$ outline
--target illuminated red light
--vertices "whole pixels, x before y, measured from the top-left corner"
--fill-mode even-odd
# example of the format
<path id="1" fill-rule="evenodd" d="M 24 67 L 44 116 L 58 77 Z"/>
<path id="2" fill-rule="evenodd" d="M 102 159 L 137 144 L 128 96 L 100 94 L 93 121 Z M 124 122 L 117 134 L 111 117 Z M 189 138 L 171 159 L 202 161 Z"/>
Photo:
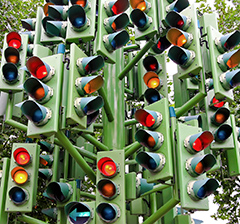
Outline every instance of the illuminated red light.
<path id="1" fill-rule="evenodd" d="M 98 162 L 98 168 L 100 171 L 104 176 L 111 177 L 115 175 L 117 171 L 117 167 L 116 164 L 111 158 L 107 157 L 105 157 L 101 158 Z"/>
<path id="2" fill-rule="evenodd" d="M 47 69 L 45 65 L 43 65 L 39 66 L 36 70 L 36 75 L 35 73 L 36 78 L 41 79 L 45 78 L 47 75 L 48 74 Z"/>
<path id="3" fill-rule="evenodd" d="M 145 121 L 145 125 L 143 126 L 149 127 L 153 126 L 155 122 L 155 121 L 154 117 L 150 114 L 148 114 Z"/>
<path id="4" fill-rule="evenodd" d="M 203 146 L 202 142 L 198 137 L 193 144 L 194 145 L 192 145 L 194 150 L 198 152 L 202 150 L 203 150 Z"/>
<path id="5" fill-rule="evenodd" d="M 157 44 L 157 48 L 161 49 L 161 41 L 158 41 Z"/>
<path id="6" fill-rule="evenodd" d="M 214 97 L 213 96 L 212 103 L 214 104 L 213 107 L 218 108 L 223 107 L 225 103 L 225 102 L 222 101 L 222 102 L 218 100 Z"/>
<path id="7" fill-rule="evenodd" d="M 21 36 L 16 32 L 10 32 L 7 36 L 7 42 L 9 47 L 12 47 L 18 49 L 21 47 Z"/>
<path id="8" fill-rule="evenodd" d="M 195 151 L 198 152 L 203 150 L 210 145 L 214 138 L 211 132 L 207 131 L 205 131 L 193 142 L 192 146 Z"/>
<path id="9" fill-rule="evenodd" d="M 30 162 L 31 158 L 31 157 L 28 151 L 24 148 L 19 148 L 15 150 L 13 154 L 15 160 L 17 164 L 22 165 L 22 166 L 26 165 Z"/>

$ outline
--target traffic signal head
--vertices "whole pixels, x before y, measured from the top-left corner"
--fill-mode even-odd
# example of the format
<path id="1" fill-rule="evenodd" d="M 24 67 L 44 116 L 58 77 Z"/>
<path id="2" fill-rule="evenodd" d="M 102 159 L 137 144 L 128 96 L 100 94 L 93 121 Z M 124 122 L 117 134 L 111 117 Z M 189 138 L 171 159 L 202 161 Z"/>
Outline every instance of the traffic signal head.
<path id="1" fill-rule="evenodd" d="M 25 81 L 23 86 L 25 90 L 28 94 L 29 95 L 35 100 L 40 103 L 43 104 L 50 100 L 50 99 L 53 95 L 53 89 L 42 82 L 38 79 L 34 77 L 30 77 Z"/>
<path id="2" fill-rule="evenodd" d="M 91 204 L 93 204 L 93 202 L 85 202 L 87 203 L 73 201 L 65 205 L 64 210 L 70 223 L 75 223 L 73 224 L 82 223 L 89 223 L 92 221 L 94 214 Z M 94 204 L 95 206 L 95 203 Z"/>
<path id="3" fill-rule="evenodd" d="M 86 76 L 86 75 L 94 73 L 100 69 L 104 66 L 104 60 L 102 56 L 98 55 L 96 56 L 87 57 L 79 58 L 77 59 L 76 64 L 79 72 L 81 76 Z"/>
<path id="4" fill-rule="evenodd" d="M 147 89 L 144 93 L 144 96 L 146 100 L 149 103 L 147 104 L 151 104 L 158 101 L 162 99 L 163 97 L 159 92 L 158 90 L 151 88 Z"/>
<path id="5" fill-rule="evenodd" d="M 143 167 L 151 172 L 158 172 L 162 170 L 166 162 L 165 160 L 165 156 L 163 154 L 159 153 L 154 153 L 142 151 L 137 154 L 135 160 Z"/>
<path id="6" fill-rule="evenodd" d="M 76 79 L 75 84 L 78 92 L 80 96 L 83 96 L 87 94 L 90 94 L 96 91 L 102 87 L 104 83 L 103 77 L 99 75 L 98 76 L 80 77 Z"/>
<path id="7" fill-rule="evenodd" d="M 55 20 L 59 21 L 63 21 L 67 20 L 67 12 L 69 8 L 68 6 L 60 5 L 62 6 L 58 5 L 49 5 L 48 10 L 49 17 L 53 18 Z"/>
<path id="8" fill-rule="evenodd" d="M 156 89 L 159 90 L 163 85 L 162 81 L 161 80 L 157 74 L 154 72 L 150 71 L 148 72 L 144 75 L 143 79 L 148 88 Z"/>
<path id="9" fill-rule="evenodd" d="M 126 30 L 122 30 L 111 34 L 105 35 L 103 36 L 103 40 L 105 48 L 110 52 L 112 52 L 119 48 L 123 47 L 129 40 L 129 37 L 130 39 L 128 32 Z"/>
<path id="10" fill-rule="evenodd" d="M 229 90 L 233 88 L 234 88 L 240 84 L 240 69 L 235 70 L 231 71 L 221 74 L 219 78 L 220 78 L 220 81 L 222 85 L 225 90 Z"/>
<path id="11" fill-rule="evenodd" d="M 195 58 L 195 52 L 191 50 L 189 50 L 176 46 L 172 46 L 169 50 L 168 55 L 170 59 L 180 66 L 180 67 L 185 68 L 189 67 L 193 62 L 193 61 Z"/>
<path id="12" fill-rule="evenodd" d="M 108 157 L 104 157 L 100 159 L 97 164 L 98 169 L 103 176 L 110 178 L 114 177 L 118 172 L 118 166 L 114 161 L 114 160 Z"/>
<path id="13" fill-rule="evenodd" d="M 37 185 L 37 177 L 39 165 L 39 161 L 40 147 L 35 143 L 14 143 L 12 149 L 11 162 L 9 172 L 9 178 L 7 190 L 7 197 L 5 209 L 6 212 L 31 212 L 34 205 L 36 201 Z"/>
<path id="14" fill-rule="evenodd" d="M 147 29 L 150 25 L 151 22 L 152 24 L 152 18 L 148 16 L 147 15 L 146 13 L 137 8 L 133 10 L 130 15 L 132 21 L 134 25 L 136 25 L 140 31 L 143 31 Z"/>
<path id="15" fill-rule="evenodd" d="M 161 37 L 157 40 L 156 45 L 155 43 L 152 47 L 153 52 L 154 50 L 154 53 L 159 54 L 160 54 L 169 47 L 171 46 L 171 43 L 167 40 L 166 36 L 163 36 Z"/>
<path id="16" fill-rule="evenodd" d="M 162 69 L 161 65 L 159 63 L 155 57 L 150 55 L 149 55 L 143 59 L 143 64 L 144 68 L 148 71 L 152 71 L 156 73 L 159 73 Z"/>
<path id="17" fill-rule="evenodd" d="M 74 30 L 77 31 L 81 31 L 85 29 L 90 25 L 86 15 L 86 13 L 83 7 L 79 5 L 72 5 L 69 9 L 68 11 L 68 15 L 70 23 L 71 23 Z"/>
<path id="18" fill-rule="evenodd" d="M 160 125 L 163 118 L 162 119 L 162 114 L 158 112 L 142 109 L 138 109 L 140 110 L 137 110 L 135 114 L 134 113 L 135 118 L 139 123 L 148 128 L 153 130 L 159 126 Z"/>
<path id="19" fill-rule="evenodd" d="M 189 4 L 188 0 L 178 0 L 173 2 L 172 0 L 169 0 L 167 1 L 172 3 L 166 7 L 166 10 L 167 12 L 172 11 L 180 12 L 189 6 Z"/>
<path id="20" fill-rule="evenodd" d="M 106 10 L 106 12 L 108 16 L 112 16 L 120 14 L 127 10 L 129 6 L 129 1 L 127 0 L 122 0 L 124 1 L 119 0 L 113 1 L 105 1 L 105 6 L 104 6 Z"/>
<path id="21" fill-rule="evenodd" d="M 164 136 L 160 133 L 159 132 L 155 132 L 147 130 L 139 129 L 135 134 L 135 139 L 142 145 L 148 148 L 149 150 L 154 151 L 158 150 L 162 145 L 164 140 Z"/>
<path id="22" fill-rule="evenodd" d="M 196 201 L 199 200 L 201 200 L 207 197 L 215 191 L 220 186 L 218 181 L 214 179 L 207 178 L 207 179 L 192 181 L 189 182 L 187 187 L 188 193 L 191 198 Z"/>
<path id="23" fill-rule="evenodd" d="M 206 172 L 212 168 L 216 163 L 216 158 L 211 154 L 205 154 L 207 155 L 196 156 L 198 157 L 193 157 L 189 158 L 186 162 L 186 169 L 191 176 L 195 177 L 200 175 Z"/>
<path id="24" fill-rule="evenodd" d="M 10 32 L 7 36 L 6 38 L 8 46 L 11 47 L 18 49 L 20 49 L 22 44 L 21 36 L 16 32 Z"/>
<path id="25" fill-rule="evenodd" d="M 219 38 L 217 38 L 215 39 L 215 43 L 219 52 L 222 53 L 223 53 L 233 48 L 239 44 L 240 42 L 240 31 L 237 30 L 229 34 L 224 35 Z"/>
<path id="26" fill-rule="evenodd" d="M 109 223 L 115 222 L 120 215 L 120 211 L 118 206 L 116 204 L 108 203 L 102 202 L 104 203 L 100 203 L 96 208 L 96 211 L 99 216 L 104 222 Z"/>
<path id="27" fill-rule="evenodd" d="M 73 190 L 70 184 L 66 183 L 54 182 L 52 182 L 47 186 L 46 193 L 50 199 L 52 199 L 58 202 L 65 202 L 69 200 L 73 192 Z"/>
<path id="28" fill-rule="evenodd" d="M 111 33 L 122 30 L 123 29 L 129 24 L 129 19 L 127 14 L 125 13 L 121 13 L 121 14 L 113 16 L 110 17 L 105 19 L 104 22 L 104 26 L 107 32 L 110 33 Z"/>
<path id="29" fill-rule="evenodd" d="M 88 97 L 80 98 L 76 98 L 74 104 L 76 113 L 77 113 L 79 117 L 83 117 L 83 116 L 92 114 L 99 110 L 99 109 L 103 107 L 104 103 L 104 101 L 102 97 L 100 96 L 96 96 L 92 97 Z"/>
<path id="30" fill-rule="evenodd" d="M 55 72 L 55 69 L 46 63 L 42 61 L 39 57 L 35 56 L 31 57 L 30 57 L 26 63 L 26 66 L 28 70 L 31 74 L 31 75 L 44 82 L 45 82 L 51 79 Z"/>
<path id="31" fill-rule="evenodd" d="M 50 119 L 52 115 L 52 111 L 46 107 L 43 106 L 39 104 L 32 100 L 27 100 L 22 103 L 21 104 L 21 109 L 23 114 L 37 126 L 41 126 L 47 123 L 49 119 Z"/>
<path id="32" fill-rule="evenodd" d="M 191 23 L 191 18 L 190 18 L 175 11 L 170 11 L 166 16 L 165 20 L 167 24 L 171 27 L 175 27 L 179 29 L 184 30 L 184 31 L 187 30 Z"/>
<path id="33" fill-rule="evenodd" d="M 226 53 L 222 55 L 219 55 L 217 59 L 218 64 L 221 70 L 225 72 L 226 71 L 237 66 L 240 62 L 240 49 L 239 49 L 237 50 L 236 50 Z"/>
<path id="34" fill-rule="evenodd" d="M 189 33 L 183 31 L 174 27 L 171 27 L 167 33 L 166 37 L 170 43 L 176 46 L 187 48 L 189 47 L 192 42 L 193 38 L 193 35 Z"/>
<path id="35" fill-rule="evenodd" d="M 184 140 L 184 145 L 188 152 L 192 154 L 195 154 L 203 150 L 211 144 L 211 143 L 214 139 L 214 137 L 211 132 L 207 131 L 205 131 L 203 132 L 189 136 Z"/>

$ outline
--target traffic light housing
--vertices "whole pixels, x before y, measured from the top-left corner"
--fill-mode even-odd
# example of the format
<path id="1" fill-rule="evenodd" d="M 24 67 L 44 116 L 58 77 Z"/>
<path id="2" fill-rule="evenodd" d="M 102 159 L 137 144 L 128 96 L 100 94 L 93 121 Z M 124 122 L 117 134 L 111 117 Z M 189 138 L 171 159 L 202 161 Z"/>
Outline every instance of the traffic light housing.
<path id="1" fill-rule="evenodd" d="M 96 223 L 111 223 L 113 222 L 118 223 L 124 223 L 125 221 L 126 208 L 125 199 L 125 169 L 124 160 L 125 162 L 124 152 L 121 150 L 113 150 L 115 151 L 102 152 L 98 152 L 97 157 L 97 180 L 96 203 Z"/>
<path id="2" fill-rule="evenodd" d="M 179 13 L 175 11 L 170 11 L 166 16 L 165 20 L 167 24 L 171 27 L 167 34 L 167 38 L 171 43 L 175 45 L 170 48 L 168 54 L 171 60 L 178 64 L 178 78 L 182 79 L 198 75 L 202 68 L 203 67 L 202 62 L 201 48 L 199 40 L 200 34 L 198 27 L 197 13 L 196 6 L 193 4 L 188 7 Z"/>
<path id="3" fill-rule="evenodd" d="M 63 66 L 63 54 L 56 54 L 44 58 L 40 58 L 36 56 L 30 57 L 26 63 L 27 70 L 31 73 L 32 77 L 26 80 L 23 86 L 29 95 L 29 99 L 25 101 L 20 104 L 22 112 L 28 119 L 28 126 L 27 135 L 31 137 L 50 136 L 58 131 L 59 129 L 60 106 L 62 93 Z"/>
<path id="4" fill-rule="evenodd" d="M 72 0 L 72 5 L 69 6 L 68 13 L 68 24 L 66 34 L 66 41 L 70 43 L 74 43 L 78 44 L 82 42 L 84 42 L 91 41 L 95 36 L 96 11 L 96 0 L 92 0 L 94 1 L 87 1 L 86 0 L 87 4 L 81 4 L 73 3 L 74 1 L 73 2 Z"/>
<path id="5" fill-rule="evenodd" d="M 155 35 L 157 34 L 159 26 L 158 19 L 157 10 L 155 10 L 157 7 L 156 1 L 150 0 L 131 0 L 130 3 L 132 10 L 130 16 L 133 23 L 136 27 L 135 30 L 135 39 L 138 40 L 146 40 L 150 39 Z"/>
<path id="6" fill-rule="evenodd" d="M 135 134 L 135 139 L 142 145 L 148 149 L 147 151 L 139 152 L 136 156 L 136 161 L 142 166 L 147 169 L 146 176 L 147 182 L 151 183 L 154 182 L 158 182 L 160 179 L 165 181 L 173 177 L 172 150 L 170 134 L 170 119 L 168 101 L 165 97 L 162 99 L 148 106 L 143 109 L 137 110 L 135 114 L 135 119 L 144 126 L 152 130 L 139 129 Z"/>
<path id="7" fill-rule="evenodd" d="M 31 212 L 36 203 L 37 187 L 39 161 L 40 147 L 35 143 L 14 143 L 13 145 L 10 164 L 8 183 L 5 210 L 7 212 Z"/>
<path id="8" fill-rule="evenodd" d="M 176 135 L 177 143 L 176 151 L 177 159 L 178 181 L 179 183 L 180 197 L 181 207 L 188 210 L 208 210 L 208 201 L 206 198 L 218 188 L 219 184 L 217 180 L 211 178 L 207 178 L 205 173 L 213 167 L 216 162 L 216 158 L 211 154 L 204 154 L 204 149 L 208 147 L 214 138 L 210 131 L 206 131 L 202 132 L 200 128 L 177 122 L 177 131 Z"/>
<path id="9" fill-rule="evenodd" d="M 240 43 L 240 32 L 238 31 L 229 34 L 223 35 L 217 31 L 217 30 L 210 26 L 207 27 L 209 51 L 209 57 L 211 67 L 215 97 L 219 100 L 223 100 L 231 103 L 234 101 L 233 97 L 233 93 L 232 89 L 240 84 L 240 69 L 229 71 L 228 70 L 237 66 L 240 62 L 239 57 L 240 59 L 240 49 L 227 52 L 236 46 Z"/>
<path id="10" fill-rule="evenodd" d="M 125 20 L 127 15 L 124 11 L 126 11 L 129 6 L 129 2 L 126 0 L 121 1 L 117 0 L 109 1 L 104 0 L 100 0 L 98 4 L 98 16 L 97 31 L 94 50 L 96 53 L 102 55 L 107 62 L 112 64 L 116 62 L 116 55 L 115 50 L 125 45 L 129 40 L 129 36 L 128 32 L 123 28 L 128 25 L 129 19 Z M 125 15 L 117 21 L 117 17 L 123 14 L 124 13 Z M 121 30 L 117 30 L 118 27 Z M 118 16 L 116 17 L 113 18 L 113 16 Z"/>
<path id="11" fill-rule="evenodd" d="M 224 148 L 225 149 L 230 149 L 234 147 L 234 144 L 232 132 L 233 132 L 230 119 L 230 111 L 228 105 L 229 104 L 219 100 L 217 100 L 214 94 L 214 90 L 210 90 L 206 98 L 205 103 L 206 107 L 205 109 L 207 121 L 207 126 L 208 124 L 207 130 L 210 130 L 214 135 L 214 141 L 210 146 L 211 150 L 216 150 Z"/>
<path id="12" fill-rule="evenodd" d="M 28 35 L 24 34 L 20 34 L 16 32 L 11 32 L 7 34 L 6 34 L 4 38 L 3 49 L 2 53 L 3 52 L 1 64 L 0 77 L 1 75 L 0 82 L 0 90 L 6 92 L 13 92 L 13 93 L 22 91 L 21 87 L 19 87 L 23 82 L 25 79 L 25 75 L 26 75 L 25 71 L 21 70 L 20 67 L 24 65 L 26 60 L 27 55 L 28 39 Z"/>
<path id="13" fill-rule="evenodd" d="M 81 128 L 87 128 L 97 117 L 99 113 L 99 109 L 103 106 L 104 102 L 101 96 L 83 97 L 87 94 L 88 95 L 96 91 L 103 86 L 103 79 L 100 75 L 96 76 L 92 76 L 82 77 L 96 72 L 104 66 L 104 61 L 101 55 L 89 57 L 73 43 L 70 47 L 70 57 L 69 74 L 68 93 L 67 108 L 66 117 L 68 125 L 73 125 L 77 124 Z"/>

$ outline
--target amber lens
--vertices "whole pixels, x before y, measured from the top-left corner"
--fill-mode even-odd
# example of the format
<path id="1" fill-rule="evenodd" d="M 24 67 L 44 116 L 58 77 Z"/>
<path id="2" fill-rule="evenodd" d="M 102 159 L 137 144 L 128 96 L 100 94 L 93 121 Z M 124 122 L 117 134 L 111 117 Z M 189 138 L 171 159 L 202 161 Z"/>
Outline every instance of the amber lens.
<path id="1" fill-rule="evenodd" d="M 20 167 L 17 167 L 13 169 L 11 173 L 12 177 L 13 180 L 18 184 L 22 184 L 26 183 L 26 182 L 28 179 L 28 174 L 25 169 Z"/>
<path id="2" fill-rule="evenodd" d="M 148 87 L 151 88 L 155 89 L 156 88 L 159 86 L 160 82 L 159 78 L 155 77 L 150 79 L 149 80 L 147 84 Z"/>
<path id="3" fill-rule="evenodd" d="M 147 140 L 147 145 L 150 147 L 154 147 L 156 143 L 153 137 L 151 136 L 149 136 Z"/>

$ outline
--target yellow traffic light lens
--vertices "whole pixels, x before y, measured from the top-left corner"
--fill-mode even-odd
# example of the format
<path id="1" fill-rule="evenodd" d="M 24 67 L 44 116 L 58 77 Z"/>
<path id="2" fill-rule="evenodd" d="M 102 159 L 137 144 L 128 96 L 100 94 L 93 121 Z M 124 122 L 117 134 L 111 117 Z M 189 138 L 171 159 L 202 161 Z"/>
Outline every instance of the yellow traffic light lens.
<path id="1" fill-rule="evenodd" d="M 117 26 L 115 22 L 113 22 L 111 26 L 115 32 L 117 30 Z"/>
<path id="2" fill-rule="evenodd" d="M 145 1 L 141 2 L 135 7 L 137 8 L 141 10 L 141 11 L 145 11 L 146 7 L 146 5 Z"/>
<path id="3" fill-rule="evenodd" d="M 159 78 L 154 77 L 150 79 L 149 80 L 147 84 L 148 87 L 151 88 L 155 89 L 156 88 L 159 86 L 160 82 Z"/>
<path id="4" fill-rule="evenodd" d="M 204 171 L 204 167 L 202 163 L 203 162 L 199 162 L 196 166 L 195 168 L 195 172 L 199 174 L 202 174 Z"/>
<path id="5" fill-rule="evenodd" d="M 216 122 L 220 124 L 224 123 L 226 119 L 224 114 L 220 113 L 218 113 L 217 115 L 216 113 L 215 120 Z"/>
<path id="6" fill-rule="evenodd" d="M 24 168 L 20 167 L 15 167 L 11 172 L 12 179 L 18 184 L 21 184 L 19 185 L 26 183 L 28 179 L 28 174 Z"/>
<path id="7" fill-rule="evenodd" d="M 45 94 L 44 88 L 42 87 L 41 87 L 37 89 L 34 94 L 34 98 L 37 100 L 39 100 L 43 98 L 44 98 Z"/>
<path id="8" fill-rule="evenodd" d="M 115 195 L 116 191 L 116 189 L 113 183 L 106 183 L 102 188 L 102 194 L 105 196 L 110 198 L 111 197 Z"/>
<path id="9" fill-rule="evenodd" d="M 74 3 L 81 6 L 84 8 L 86 6 L 86 2 L 88 1 L 85 0 L 78 0 Z"/>
<path id="10" fill-rule="evenodd" d="M 145 1 L 146 0 L 130 0 L 131 7 L 134 9 L 137 9 L 135 8 L 142 10 L 140 11 L 145 11 L 147 7 L 147 5 Z"/>
<path id="11" fill-rule="evenodd" d="M 7 62 L 10 62 L 14 64 L 17 64 L 18 60 L 19 62 L 19 57 L 15 55 L 9 55 L 6 59 Z"/>
<path id="12" fill-rule="evenodd" d="M 147 140 L 147 145 L 150 147 L 154 147 L 156 143 L 154 138 L 151 136 L 149 136 Z"/>
<path id="13" fill-rule="evenodd" d="M 238 51 L 238 52 L 232 55 L 227 62 L 227 65 L 229 68 L 233 68 L 237 66 L 240 62 L 240 51 Z"/>
<path id="14" fill-rule="evenodd" d="M 181 47 L 182 46 L 187 42 L 187 40 L 185 36 L 183 35 L 182 35 L 177 38 L 177 42 L 176 45 Z"/>

